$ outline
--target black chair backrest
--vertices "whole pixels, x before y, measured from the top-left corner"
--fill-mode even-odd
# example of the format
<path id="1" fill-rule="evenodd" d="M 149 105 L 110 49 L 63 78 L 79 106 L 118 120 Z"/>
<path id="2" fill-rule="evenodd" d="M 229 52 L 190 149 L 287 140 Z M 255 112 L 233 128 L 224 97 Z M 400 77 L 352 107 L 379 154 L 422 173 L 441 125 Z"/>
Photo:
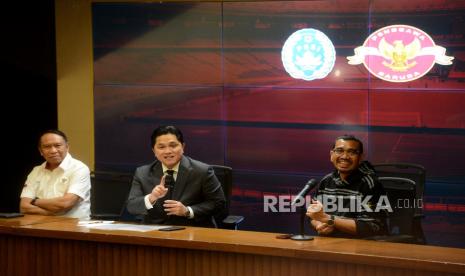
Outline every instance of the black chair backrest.
<path id="1" fill-rule="evenodd" d="M 233 181 L 232 174 L 232 168 L 230 167 L 218 165 L 211 165 L 215 173 L 215 174 L 222 186 L 223 191 L 227 202 L 227 206 L 225 207 L 229 208 L 229 200 L 231 196 L 232 190 L 232 185 Z"/>
<path id="2" fill-rule="evenodd" d="M 400 177 L 378 177 L 379 180 L 387 194 L 392 211 L 392 212 L 388 214 L 388 230 L 390 235 L 413 235 L 413 222 L 415 215 L 415 195 L 416 183 L 412 180 Z"/>
<path id="3" fill-rule="evenodd" d="M 128 216 L 125 210 L 126 202 L 131 187 L 132 175 L 133 174 L 109 171 L 97 171 L 92 174 L 91 181 L 91 217 L 95 219 L 127 220 L 131 220 L 133 219 L 125 216 Z"/>
<path id="4" fill-rule="evenodd" d="M 384 163 L 373 165 L 377 173 L 378 177 L 386 192 L 394 213 L 389 213 L 388 224 L 389 235 L 397 235 L 410 236 L 410 239 L 403 239 L 407 241 L 405 242 L 424 244 L 426 240 L 422 229 L 421 220 L 424 216 L 423 214 L 424 192 L 426 169 L 422 166 L 417 164 L 405 163 Z"/>
<path id="5" fill-rule="evenodd" d="M 420 165 L 411 163 L 382 163 L 378 164 L 373 165 L 377 173 L 378 177 L 399 177 L 409 179 L 415 182 L 415 199 L 419 202 L 423 203 L 425 187 L 426 171 L 424 167 Z M 415 215 L 419 216 L 423 215 L 422 205 L 418 204 L 415 208 Z"/>
<path id="6" fill-rule="evenodd" d="M 220 224 L 222 220 L 228 216 L 229 212 L 231 195 L 232 193 L 233 178 L 232 175 L 232 168 L 230 167 L 219 165 L 211 165 L 214 171 L 216 176 L 221 184 L 225 197 L 226 201 L 226 205 L 224 210 L 222 210 L 215 215 L 215 220 L 218 226 L 218 227 L 222 228 Z"/>

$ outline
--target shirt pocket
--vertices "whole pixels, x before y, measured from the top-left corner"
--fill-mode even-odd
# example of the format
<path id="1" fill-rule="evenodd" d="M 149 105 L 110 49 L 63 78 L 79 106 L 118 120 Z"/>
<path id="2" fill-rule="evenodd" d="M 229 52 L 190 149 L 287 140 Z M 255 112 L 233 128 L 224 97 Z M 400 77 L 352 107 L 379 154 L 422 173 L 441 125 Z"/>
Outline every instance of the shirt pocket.
<path id="1" fill-rule="evenodd" d="M 69 187 L 70 180 L 68 177 L 64 176 L 63 176 L 59 178 L 58 178 L 55 184 L 55 195 L 58 196 L 63 196 L 68 191 Z"/>

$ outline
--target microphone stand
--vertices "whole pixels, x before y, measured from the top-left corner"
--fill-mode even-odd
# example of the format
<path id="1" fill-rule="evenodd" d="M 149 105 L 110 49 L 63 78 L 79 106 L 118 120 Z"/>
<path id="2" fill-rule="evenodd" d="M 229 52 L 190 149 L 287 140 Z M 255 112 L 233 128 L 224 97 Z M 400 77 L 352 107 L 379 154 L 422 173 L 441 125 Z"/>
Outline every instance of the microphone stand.
<path id="1" fill-rule="evenodd" d="M 291 236 L 291 239 L 294 240 L 303 241 L 312 240 L 315 238 L 312 236 L 306 235 L 305 232 L 304 228 L 306 212 L 306 206 L 304 203 L 301 207 L 300 205 L 300 234 Z"/>

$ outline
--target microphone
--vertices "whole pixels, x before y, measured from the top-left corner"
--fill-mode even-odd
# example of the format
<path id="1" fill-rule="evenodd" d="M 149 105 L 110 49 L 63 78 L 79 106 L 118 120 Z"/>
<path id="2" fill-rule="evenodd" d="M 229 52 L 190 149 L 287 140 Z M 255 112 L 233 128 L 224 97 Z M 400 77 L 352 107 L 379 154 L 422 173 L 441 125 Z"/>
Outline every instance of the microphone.
<path id="1" fill-rule="evenodd" d="M 174 188 L 175 182 L 173 175 L 173 171 L 172 170 L 168 170 L 166 175 L 165 178 L 165 187 L 168 188 L 168 192 L 167 197 L 168 199 L 172 199 L 172 193 Z"/>
<path id="2" fill-rule="evenodd" d="M 305 235 L 305 227 L 304 229 L 306 211 L 305 204 L 304 204 L 300 206 L 300 234 L 291 236 L 291 239 L 294 240 L 304 241 L 309 240 L 313 240 L 312 236 Z M 306 194 L 316 187 L 319 183 L 314 179 L 310 179 L 292 202 L 290 206 L 294 206 L 297 202 L 297 201 L 306 196 Z"/>
<path id="3" fill-rule="evenodd" d="M 295 205 L 296 204 L 298 200 L 305 197 L 309 191 L 313 190 L 318 184 L 318 182 L 314 179 L 310 179 L 305 185 L 304 187 L 294 199 L 291 204 L 291 206 Z"/>

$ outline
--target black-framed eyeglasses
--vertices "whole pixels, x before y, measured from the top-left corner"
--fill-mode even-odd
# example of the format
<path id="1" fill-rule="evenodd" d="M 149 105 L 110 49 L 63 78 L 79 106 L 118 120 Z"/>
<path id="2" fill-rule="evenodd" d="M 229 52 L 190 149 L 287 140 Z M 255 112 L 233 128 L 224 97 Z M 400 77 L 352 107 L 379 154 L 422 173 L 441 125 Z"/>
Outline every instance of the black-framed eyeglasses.
<path id="1" fill-rule="evenodd" d="M 360 151 L 355 149 L 349 149 L 345 150 L 342 148 L 336 148 L 332 150 L 333 153 L 338 156 L 342 156 L 344 153 L 348 153 L 346 154 L 351 157 L 355 157 L 359 155 L 360 153 Z"/>

